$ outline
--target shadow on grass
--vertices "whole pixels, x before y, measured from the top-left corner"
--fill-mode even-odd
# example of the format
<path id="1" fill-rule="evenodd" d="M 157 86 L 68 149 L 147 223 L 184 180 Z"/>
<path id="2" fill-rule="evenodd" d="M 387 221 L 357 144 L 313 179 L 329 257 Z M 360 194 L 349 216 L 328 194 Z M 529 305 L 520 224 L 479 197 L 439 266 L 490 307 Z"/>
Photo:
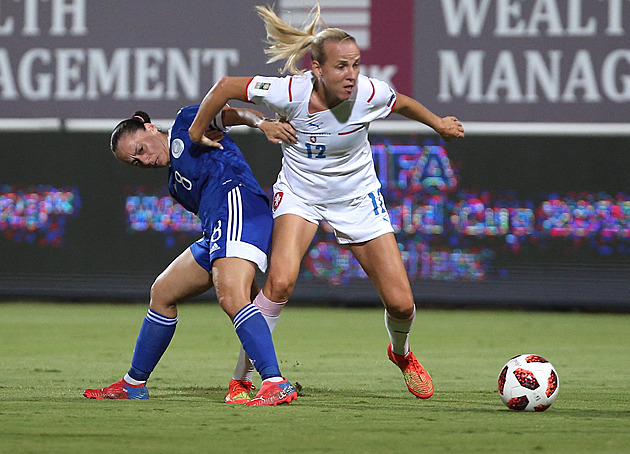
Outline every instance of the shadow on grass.
<path id="1" fill-rule="evenodd" d="M 418 399 L 401 390 L 395 390 L 391 392 L 324 388 L 320 387 L 305 387 L 296 382 L 299 398 L 294 404 L 301 406 L 328 408 L 373 410 L 377 411 L 387 407 L 395 407 L 402 411 L 407 410 L 416 411 L 420 405 L 424 410 L 445 413 L 477 413 L 496 414 L 503 413 L 507 415 L 542 414 L 534 412 L 518 412 L 509 409 L 502 404 L 494 391 L 470 391 L 437 393 L 431 398 L 426 400 Z M 559 417 L 568 417 L 580 419 L 613 418 L 630 418 L 630 409 L 586 409 L 582 406 L 574 408 L 568 407 L 559 402 L 543 414 Z M 222 402 L 226 391 L 224 387 L 200 387 L 196 386 L 179 388 L 171 387 L 160 389 L 159 400 L 181 400 L 181 398 L 198 399 L 207 399 L 214 402 Z"/>

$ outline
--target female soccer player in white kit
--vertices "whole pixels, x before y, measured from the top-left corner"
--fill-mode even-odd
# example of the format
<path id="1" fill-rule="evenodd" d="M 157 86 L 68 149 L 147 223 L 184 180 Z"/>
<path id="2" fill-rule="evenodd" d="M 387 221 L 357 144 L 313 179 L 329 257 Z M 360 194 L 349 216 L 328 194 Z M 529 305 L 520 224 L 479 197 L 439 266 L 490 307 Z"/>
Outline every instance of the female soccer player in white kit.
<path id="1" fill-rule="evenodd" d="M 338 242 L 348 246 L 374 285 L 385 307 L 385 323 L 390 339 L 387 356 L 401 369 L 409 391 L 419 398 L 429 398 L 434 390 L 431 378 L 409 349 L 408 337 L 416 312 L 411 289 L 380 189 L 380 184 L 375 171 L 368 136 L 369 123 L 395 112 L 430 126 L 445 139 L 464 136 L 463 127 L 455 117 L 438 117 L 416 101 L 393 90 L 388 84 L 359 74 L 360 52 L 354 38 L 340 29 L 326 28 L 316 33 L 320 13 L 318 4 L 309 24 L 301 31 L 284 22 L 270 8 L 256 7 L 265 24 L 268 37 L 270 61 L 287 59 L 284 69 L 294 74 L 284 77 L 224 77 L 206 95 L 189 131 L 192 141 L 217 146 L 203 134 L 209 123 L 229 100 L 236 99 L 265 105 L 290 123 L 295 130 L 295 135 L 287 133 L 281 142 L 283 154 L 282 168 L 274 186 L 274 225 L 268 279 L 254 302 L 268 320 L 279 315 L 294 288 L 302 260 L 322 220 L 327 221 L 334 230 Z M 309 49 L 312 57 L 311 70 L 302 74 L 296 64 Z"/>

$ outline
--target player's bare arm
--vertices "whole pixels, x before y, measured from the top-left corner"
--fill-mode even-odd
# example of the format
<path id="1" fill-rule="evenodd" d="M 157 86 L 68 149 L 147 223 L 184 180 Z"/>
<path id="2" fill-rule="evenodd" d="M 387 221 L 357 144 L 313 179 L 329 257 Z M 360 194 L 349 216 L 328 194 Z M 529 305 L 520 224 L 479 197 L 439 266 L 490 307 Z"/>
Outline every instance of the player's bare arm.
<path id="1" fill-rule="evenodd" d="M 195 142 L 204 145 L 214 147 L 220 147 L 219 143 L 211 140 L 204 136 L 204 132 L 212 120 L 223 108 L 229 100 L 234 99 L 246 101 L 246 89 L 250 79 L 246 77 L 223 77 L 220 81 L 211 88 L 202 101 L 198 112 L 189 130 L 190 139 Z"/>
<path id="2" fill-rule="evenodd" d="M 425 124 L 433 129 L 445 140 L 449 140 L 452 138 L 457 138 L 464 137 L 464 128 L 457 118 L 453 116 L 440 117 L 436 115 L 417 101 L 403 94 L 397 93 L 397 97 L 393 112 L 400 114 L 412 120 L 418 121 Z"/>
<path id="3" fill-rule="evenodd" d="M 244 124 L 253 128 L 259 128 L 266 136 L 269 141 L 274 144 L 287 143 L 292 143 L 297 141 L 297 133 L 291 124 L 284 120 L 278 120 L 266 118 L 262 113 L 252 109 L 225 107 L 223 109 L 223 125 L 228 126 Z"/>

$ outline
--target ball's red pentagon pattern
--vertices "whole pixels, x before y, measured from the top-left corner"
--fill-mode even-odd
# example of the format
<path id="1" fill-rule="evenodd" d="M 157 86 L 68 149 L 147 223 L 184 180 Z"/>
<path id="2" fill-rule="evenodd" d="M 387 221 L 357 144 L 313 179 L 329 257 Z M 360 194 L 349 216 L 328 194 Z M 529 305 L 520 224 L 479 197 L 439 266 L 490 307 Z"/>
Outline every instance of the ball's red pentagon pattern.
<path id="1" fill-rule="evenodd" d="M 558 394 L 559 386 L 558 374 L 551 363 L 541 356 L 531 354 L 517 355 L 508 361 L 501 370 L 498 377 L 498 388 L 501 399 L 508 408 L 518 411 L 532 411 L 541 412 L 547 410 L 555 400 Z"/>

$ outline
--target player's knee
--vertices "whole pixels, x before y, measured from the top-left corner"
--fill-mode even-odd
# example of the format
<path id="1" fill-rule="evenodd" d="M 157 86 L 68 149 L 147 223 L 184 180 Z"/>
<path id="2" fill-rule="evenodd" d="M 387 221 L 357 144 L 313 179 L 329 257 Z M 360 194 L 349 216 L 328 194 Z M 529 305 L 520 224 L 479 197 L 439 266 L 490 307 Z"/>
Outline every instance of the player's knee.
<path id="1" fill-rule="evenodd" d="M 392 301 L 387 301 L 385 304 L 387 311 L 392 317 L 403 320 L 409 319 L 413 315 L 414 309 L 414 302 L 412 294 L 404 294 L 399 296 Z"/>
<path id="2" fill-rule="evenodd" d="M 176 309 L 176 301 L 171 298 L 167 289 L 162 279 L 158 277 L 151 286 L 150 295 L 150 305 L 151 309 L 161 314 L 165 315 L 175 309 Z"/>
<path id="3" fill-rule="evenodd" d="M 295 280 L 287 278 L 283 276 L 272 276 L 270 275 L 267 281 L 265 286 L 270 292 L 269 299 L 273 301 L 278 302 L 287 301 L 291 295 L 293 290 L 295 286 Z"/>
<path id="4" fill-rule="evenodd" d="M 232 318 L 244 307 L 251 302 L 250 295 L 250 288 L 241 288 L 236 285 L 232 286 L 216 286 L 216 295 L 220 306 L 226 314 Z"/>
<path id="5" fill-rule="evenodd" d="M 232 317 L 237 313 L 240 308 L 243 304 L 242 297 L 237 304 L 237 300 L 233 295 L 229 293 L 217 292 L 217 299 L 221 308 L 229 315 Z"/>

